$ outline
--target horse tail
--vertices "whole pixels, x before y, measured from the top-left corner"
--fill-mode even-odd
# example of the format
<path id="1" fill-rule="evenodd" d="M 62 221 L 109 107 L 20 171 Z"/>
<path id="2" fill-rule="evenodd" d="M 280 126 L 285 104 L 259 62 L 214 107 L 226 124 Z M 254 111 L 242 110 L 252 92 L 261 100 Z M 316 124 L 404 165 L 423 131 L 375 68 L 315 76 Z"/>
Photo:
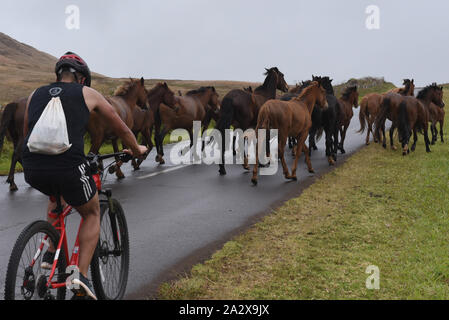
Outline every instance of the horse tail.
<path id="1" fill-rule="evenodd" d="M 411 131 L 409 119 L 407 109 L 407 105 L 405 102 L 401 102 L 399 106 L 398 115 L 398 126 L 399 140 L 402 142 L 404 138 L 408 137 Z"/>
<path id="2" fill-rule="evenodd" d="M 225 97 L 222 102 L 220 110 L 220 115 L 218 121 L 216 125 L 216 129 L 218 129 L 223 134 L 225 129 L 229 129 L 231 125 L 233 117 L 234 110 L 233 101 L 231 98 Z"/>
<path id="3" fill-rule="evenodd" d="M 8 128 L 10 125 L 14 120 L 14 115 L 17 109 L 18 105 L 19 104 L 14 102 L 7 105 L 4 108 L 0 123 L 0 153 L 1 153 L 4 143 L 4 139 L 6 135 Z"/>
<path id="4" fill-rule="evenodd" d="M 385 126 L 385 122 L 387 118 L 388 113 L 390 109 L 391 103 L 391 99 L 387 97 L 383 99 L 382 100 L 379 111 L 378 113 L 375 120 L 375 128 L 374 133 L 375 137 L 379 142 L 380 140 L 380 130 Z"/>
<path id="5" fill-rule="evenodd" d="M 315 137 L 317 143 L 321 138 L 323 134 L 324 130 L 324 128 L 322 125 L 317 131 Z"/>
<path id="6" fill-rule="evenodd" d="M 363 98 L 360 105 L 359 118 L 360 124 L 360 128 L 358 131 L 358 133 L 363 133 L 365 130 L 367 121 L 366 120 L 367 116 L 366 114 L 367 106 L 368 102 L 366 98 Z"/>

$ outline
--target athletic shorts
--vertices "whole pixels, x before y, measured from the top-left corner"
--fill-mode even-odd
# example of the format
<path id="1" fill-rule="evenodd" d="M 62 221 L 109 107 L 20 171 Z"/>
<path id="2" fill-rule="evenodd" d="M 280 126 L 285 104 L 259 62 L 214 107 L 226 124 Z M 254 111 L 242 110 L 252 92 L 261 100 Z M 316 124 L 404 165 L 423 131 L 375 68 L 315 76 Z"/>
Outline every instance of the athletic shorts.
<path id="1" fill-rule="evenodd" d="M 86 163 L 85 163 L 76 167 L 65 170 L 57 169 L 59 170 L 36 170 L 24 169 L 25 181 L 31 186 L 49 197 L 62 196 L 67 203 L 73 207 L 84 205 L 92 199 L 97 191 L 95 182 L 91 174 L 90 166 Z"/>

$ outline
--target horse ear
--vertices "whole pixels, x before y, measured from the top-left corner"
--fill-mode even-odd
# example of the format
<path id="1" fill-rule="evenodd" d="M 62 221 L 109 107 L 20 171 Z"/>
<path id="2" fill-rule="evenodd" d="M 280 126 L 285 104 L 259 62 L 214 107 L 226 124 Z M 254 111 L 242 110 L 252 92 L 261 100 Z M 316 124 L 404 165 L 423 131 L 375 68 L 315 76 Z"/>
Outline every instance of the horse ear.
<path id="1" fill-rule="evenodd" d="M 168 88 L 168 86 L 166 82 L 164 82 L 163 85 L 165 88 Z"/>
<path id="2" fill-rule="evenodd" d="M 414 79 L 412 77 L 411 83 L 414 84 Z"/>
<path id="3" fill-rule="evenodd" d="M 140 80 L 141 82 L 142 87 L 144 84 L 144 79 L 142 76 Z"/>
<path id="4" fill-rule="evenodd" d="M 334 79 L 330 79 L 329 82 L 332 82 L 333 80 Z"/>

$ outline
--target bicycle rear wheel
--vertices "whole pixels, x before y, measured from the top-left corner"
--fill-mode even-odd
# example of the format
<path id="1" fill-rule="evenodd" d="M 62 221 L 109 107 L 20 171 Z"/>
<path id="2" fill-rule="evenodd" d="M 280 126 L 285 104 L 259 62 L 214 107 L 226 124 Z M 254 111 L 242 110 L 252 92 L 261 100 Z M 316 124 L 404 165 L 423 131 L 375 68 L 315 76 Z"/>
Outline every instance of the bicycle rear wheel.
<path id="1" fill-rule="evenodd" d="M 98 299 L 111 300 L 118 300 L 123 298 L 126 288 L 128 278 L 129 266 L 129 238 L 127 225 L 125 215 L 123 209 L 120 204 L 116 199 L 111 199 L 112 211 L 107 202 L 101 202 L 100 206 L 101 212 L 101 224 L 100 237 L 91 265 L 92 282 Z"/>
<path id="2" fill-rule="evenodd" d="M 49 290 L 46 285 L 50 271 L 41 268 L 42 256 L 48 248 L 51 242 L 56 248 L 59 240 L 59 234 L 52 225 L 45 221 L 36 221 L 25 228 L 18 238 L 13 248 L 8 265 L 7 269 L 5 285 L 5 300 L 29 300 L 52 299 L 64 300 L 66 295 L 66 287 Z M 61 283 L 65 281 L 67 275 L 65 274 L 66 266 L 66 262 L 64 249 L 62 247 L 59 256 L 57 270 L 54 279 Z"/>

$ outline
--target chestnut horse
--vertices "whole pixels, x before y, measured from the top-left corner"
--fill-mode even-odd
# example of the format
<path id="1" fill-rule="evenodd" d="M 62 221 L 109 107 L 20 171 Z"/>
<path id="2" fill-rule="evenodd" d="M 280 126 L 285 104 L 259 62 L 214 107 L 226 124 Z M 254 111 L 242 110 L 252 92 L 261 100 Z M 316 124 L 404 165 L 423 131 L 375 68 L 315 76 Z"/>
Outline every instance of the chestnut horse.
<path id="1" fill-rule="evenodd" d="M 284 92 L 288 92 L 288 86 L 284 78 L 284 74 L 276 67 L 272 67 L 265 72 L 266 77 L 264 83 L 255 89 L 252 93 L 241 89 L 236 89 L 232 90 L 226 94 L 222 101 L 219 118 L 216 127 L 220 132 L 222 136 L 221 155 L 221 164 L 219 164 L 219 171 L 220 175 L 226 175 L 225 164 L 225 143 L 226 139 L 225 130 L 230 128 L 231 124 L 236 129 L 240 129 L 243 131 L 256 126 L 259 109 L 267 100 L 276 98 L 276 90 L 278 89 Z M 245 159 L 244 169 L 248 169 L 246 151 L 244 155 Z M 233 146 L 233 152 L 235 152 L 235 137 L 234 135 Z"/>
<path id="2" fill-rule="evenodd" d="M 131 79 L 121 86 L 115 91 L 114 96 L 106 97 L 106 99 L 112 106 L 115 111 L 130 129 L 132 129 L 134 125 L 134 110 L 139 107 L 146 108 L 147 104 L 147 93 L 144 84 L 144 79 L 142 78 L 138 80 Z M 110 126 L 99 113 L 94 112 L 91 113 L 88 125 L 88 132 L 91 138 L 91 146 L 90 151 L 98 155 L 101 145 L 107 140 L 111 140 L 114 152 L 119 152 L 117 141 L 118 139 L 113 132 Z M 124 178 L 124 175 L 120 168 L 122 163 L 116 157 L 117 163 L 110 171 L 111 173 L 115 171 L 117 178 L 120 179 Z"/>
<path id="3" fill-rule="evenodd" d="M 353 112 L 352 108 L 358 108 L 358 99 L 359 95 L 357 90 L 357 86 L 351 86 L 346 88 L 342 95 L 338 100 L 340 107 L 340 115 L 338 121 L 339 121 L 338 125 L 341 139 L 338 145 L 338 149 L 344 154 L 345 153 L 344 144 L 345 139 L 347 130 L 349 126 L 351 120 L 353 116 Z"/>
<path id="4" fill-rule="evenodd" d="M 404 79 L 403 82 L 404 88 L 395 88 L 383 94 L 376 93 L 372 93 L 365 95 L 362 99 L 360 104 L 360 108 L 359 119 L 361 127 L 358 133 L 363 133 L 368 125 L 368 129 L 366 139 L 366 145 L 369 145 L 370 137 L 370 133 L 374 134 L 373 135 L 374 141 L 376 144 L 378 142 L 375 136 L 373 129 L 373 125 L 375 121 L 381 105 L 383 96 L 388 93 L 391 92 L 397 93 L 406 96 L 414 96 L 414 79 Z"/>
<path id="5" fill-rule="evenodd" d="M 260 109 L 258 116 L 256 130 L 256 137 L 259 129 L 263 129 L 267 130 L 274 129 L 278 129 L 278 156 L 281 161 L 285 178 L 291 180 L 297 180 L 296 171 L 299 157 L 305 147 L 305 141 L 309 133 L 312 123 L 311 115 L 316 103 L 321 109 L 325 109 L 329 106 L 326 97 L 326 91 L 319 82 L 312 82 L 312 84 L 303 91 L 299 96 L 294 98 L 289 101 L 284 101 L 272 99 L 267 101 Z M 284 151 L 288 136 L 296 137 L 298 140 L 295 161 L 290 175 L 284 156 Z M 259 142 L 256 145 L 256 160 L 253 171 L 253 175 L 251 180 L 254 185 L 257 185 L 258 179 L 258 165 L 259 161 L 258 148 Z M 309 171 L 313 170 L 311 166 L 310 159 L 308 159 L 308 163 Z M 304 150 L 307 155 L 307 150 Z"/>
<path id="6" fill-rule="evenodd" d="M 219 96 L 214 87 L 210 86 L 208 87 L 202 87 L 197 90 L 192 90 L 188 92 L 183 96 L 176 97 L 177 103 L 179 106 L 176 111 L 169 108 L 162 104 L 159 111 L 162 123 L 164 127 L 162 131 L 157 137 L 158 154 L 156 160 L 161 164 L 165 164 L 163 146 L 163 141 L 166 134 L 171 130 L 179 128 L 181 129 L 185 129 L 189 132 L 190 142 L 190 147 L 192 147 L 194 143 L 193 136 L 193 121 L 202 121 L 202 131 L 205 133 L 214 114 L 218 112 L 219 108 L 218 97 Z"/>
<path id="7" fill-rule="evenodd" d="M 147 97 L 149 106 L 150 108 L 146 110 L 139 108 L 134 108 L 133 116 L 134 122 L 132 130 L 137 139 L 139 133 L 141 133 L 143 139 L 142 143 L 148 147 L 147 155 L 150 153 L 153 147 L 152 137 L 152 133 L 155 122 L 155 117 L 159 112 L 159 108 L 162 103 L 167 106 L 174 109 L 176 108 L 176 101 L 174 92 L 169 89 L 169 88 L 166 82 L 156 84 L 152 89 L 148 91 Z M 146 157 L 138 159 L 133 159 L 132 164 L 135 170 L 139 170 L 141 164 Z"/>
<path id="8" fill-rule="evenodd" d="M 14 148 L 11 160 L 10 169 L 6 183 L 10 183 L 10 191 L 17 191 L 18 189 L 15 183 L 14 178 L 15 169 L 17 162 L 22 163 L 22 158 L 21 160 L 24 139 L 23 135 L 24 117 L 28 98 L 22 98 L 4 107 L 0 125 L 0 154 L 2 150 L 5 136 L 8 134 L 12 141 Z"/>

